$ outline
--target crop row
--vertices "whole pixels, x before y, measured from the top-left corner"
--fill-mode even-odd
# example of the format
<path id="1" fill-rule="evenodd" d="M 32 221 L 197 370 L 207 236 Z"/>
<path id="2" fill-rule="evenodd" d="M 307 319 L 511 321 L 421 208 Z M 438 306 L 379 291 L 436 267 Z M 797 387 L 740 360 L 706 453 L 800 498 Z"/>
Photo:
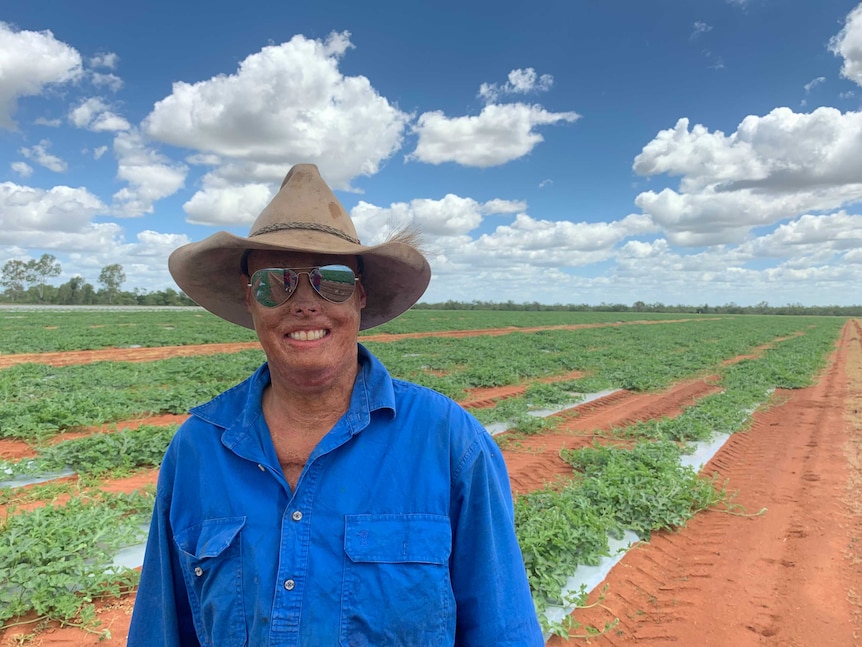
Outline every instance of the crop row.
<path id="1" fill-rule="evenodd" d="M 828 318 L 749 317 L 736 319 L 694 320 L 686 322 L 560 330 L 455 339 L 437 337 L 404 340 L 388 343 L 368 342 L 368 346 L 396 376 L 425 385 L 461 401 L 472 388 L 512 385 L 542 377 L 581 371 L 586 377 L 566 384 L 570 391 L 591 392 L 612 388 L 640 391 L 662 388 L 673 382 L 717 369 L 721 362 L 783 337 L 810 330 L 826 330 L 835 337 L 842 321 Z M 39 442 L 70 428 L 108 424 L 163 413 L 182 413 L 238 382 L 253 371 L 264 358 L 260 349 L 230 354 L 174 358 L 146 363 L 100 362 L 61 368 L 28 363 L 0 370 L 0 437 L 26 439 Z"/>
<path id="2" fill-rule="evenodd" d="M 85 310 L 61 311 L 44 308 L 34 308 L 30 310 L 14 311 L 0 310 L 0 354 L 40 353 L 136 346 L 149 347 L 255 341 L 255 335 L 253 331 L 228 323 L 202 309 L 175 309 L 128 311 Z M 655 321 L 695 317 L 690 315 L 599 312 L 512 312 L 411 310 L 395 320 L 362 334 L 369 335 L 516 327 L 594 324 L 624 321 L 647 320 Z"/>
<path id="3" fill-rule="evenodd" d="M 720 484 L 679 467 L 680 440 L 706 438 L 715 432 L 733 432 L 744 428 L 751 412 L 768 401 L 773 388 L 795 388 L 809 384 L 835 342 L 841 319 L 746 318 L 547 332 L 451 340 L 439 338 L 368 344 L 396 376 L 420 381 L 460 399 L 470 388 L 513 384 L 582 370 L 588 377 L 552 385 L 531 385 L 524 396 L 503 402 L 487 416 L 509 419 L 524 410 L 602 388 L 659 389 L 687 376 L 716 375 L 721 392 L 703 398 L 675 419 L 650 420 L 603 433 L 609 437 L 639 440 L 632 451 L 595 446 L 562 455 L 573 467 L 572 479 L 516 499 L 517 530 L 540 618 L 546 605 L 571 602 L 560 597 L 561 585 L 579 564 L 590 564 L 608 553 L 608 537 L 630 528 L 647 538 L 651 531 L 681 525 L 700 509 L 729 502 Z M 41 616 L 93 626 L 93 597 L 119 594 L 135 584 L 136 573 L 111 566 L 110 556 L 116 548 L 136 540 L 151 505 L 151 492 L 119 497 L 82 490 L 80 485 L 40 486 L 29 494 L 1 491 L 0 502 L 13 508 L 0 529 L 0 625 L 32 608 Z M 64 428 L 124 420 L 162 411 L 182 412 L 247 375 L 263 358 L 258 350 L 229 355 L 165 360 L 148 364 L 103 363 L 59 369 L 29 364 L 0 371 L 0 417 L 3 435 L 45 440 Z M 156 465 L 174 429 L 144 428 L 43 445 L 37 459 L 6 467 L 16 473 L 70 465 L 90 477 L 146 465 Z M 63 503 L 15 514 L 14 507 L 26 503 L 26 496 L 44 496 L 63 495 Z M 746 360 L 724 363 L 766 344 L 770 346 Z M 70 544 L 82 548 L 73 555 L 59 556 Z M 48 414 L 38 417 L 39 404 Z M 64 408 L 75 413 L 62 418 Z M 562 632 L 571 627 L 549 627 Z M 41 576 L 25 578 L 27 571 Z"/>

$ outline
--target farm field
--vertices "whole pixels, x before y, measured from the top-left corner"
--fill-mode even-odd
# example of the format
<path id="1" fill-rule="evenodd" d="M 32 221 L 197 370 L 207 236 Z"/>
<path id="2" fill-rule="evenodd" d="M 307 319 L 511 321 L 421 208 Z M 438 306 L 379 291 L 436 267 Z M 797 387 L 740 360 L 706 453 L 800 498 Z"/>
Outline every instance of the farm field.
<path id="1" fill-rule="evenodd" d="M 773 645 L 854 645 L 862 631 L 862 413 L 861 322 L 838 318 L 417 310 L 360 338 L 396 376 L 424 384 L 455 398 L 498 434 L 516 497 L 516 522 L 538 609 L 574 604 L 560 594 L 575 568 L 596 563 L 611 552 L 607 539 L 634 530 L 641 538 L 566 622 L 548 626 L 550 644 L 585 644 L 580 635 L 597 631 L 590 644 Z M 134 598 L 135 570 L 112 565 L 115 553 L 142 540 L 160 455 L 187 410 L 247 376 L 264 358 L 252 334 L 199 311 L 143 312 L 57 312 L 0 310 L 0 462 L 0 582 L 0 645 L 123 645 Z M 718 433 L 730 438 L 698 475 L 680 467 L 679 458 L 687 443 L 710 440 Z M 33 477 L 65 475 L 38 484 L 12 487 Z"/>

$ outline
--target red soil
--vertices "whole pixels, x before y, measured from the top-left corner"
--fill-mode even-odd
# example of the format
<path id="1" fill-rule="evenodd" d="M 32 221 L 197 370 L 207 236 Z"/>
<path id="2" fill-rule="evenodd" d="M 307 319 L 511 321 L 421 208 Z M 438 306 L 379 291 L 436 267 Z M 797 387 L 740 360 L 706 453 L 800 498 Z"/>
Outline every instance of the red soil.
<path id="1" fill-rule="evenodd" d="M 676 533 L 656 532 L 649 543 L 637 544 L 609 574 L 602 606 L 574 612 L 576 621 L 597 627 L 618 618 L 616 628 L 587 642 L 604 645 L 665 645 L 671 643 L 689 647 L 747 647 L 756 645 L 848 647 L 862 643 L 862 403 L 862 351 L 859 322 L 849 322 L 825 373 L 813 388 L 778 393 L 775 406 L 755 414 L 750 430 L 734 435 L 705 468 L 707 474 L 717 473 L 731 491 L 739 491 L 734 501 L 752 513 L 767 508 L 761 515 L 739 516 L 717 512 L 701 513 Z M 683 383 L 657 395 L 620 392 L 580 407 L 576 413 L 562 414 L 556 432 L 511 442 L 504 451 L 514 492 L 527 492 L 567 473 L 568 467 L 557 456 L 561 447 L 574 448 L 592 442 L 597 433 L 638 420 L 678 415 L 682 408 L 716 389 L 710 377 Z M 55 647 L 101 645 L 108 647 L 125 645 L 134 594 L 99 604 L 97 614 L 112 636 L 107 639 L 72 628 L 17 626 L 0 633 L 0 647 L 21 644 L 16 637 L 34 633 L 29 644 Z M 471 402 L 515 396 L 522 387 L 471 393 Z M 155 480 L 155 469 L 108 488 L 126 491 Z M 564 640 L 554 637 L 548 647 L 585 643 L 583 639 Z"/>

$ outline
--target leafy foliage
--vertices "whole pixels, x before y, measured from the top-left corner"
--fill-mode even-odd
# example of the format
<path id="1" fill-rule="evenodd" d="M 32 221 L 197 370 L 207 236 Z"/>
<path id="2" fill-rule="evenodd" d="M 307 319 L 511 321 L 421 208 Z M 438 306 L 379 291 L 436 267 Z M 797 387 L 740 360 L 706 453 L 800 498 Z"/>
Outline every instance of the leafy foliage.
<path id="1" fill-rule="evenodd" d="M 142 526 L 151 514 L 153 499 L 152 493 L 137 492 L 129 495 L 115 494 L 101 494 L 97 497 L 87 495 L 72 499 L 63 505 L 48 505 L 26 512 L 8 515 L 0 526 L 0 624 L 34 610 L 37 616 L 94 627 L 95 623 L 92 602 L 96 597 L 117 596 L 135 587 L 138 579 L 138 571 L 112 566 L 113 555 L 121 548 L 140 542 L 143 536 Z"/>
<path id="2" fill-rule="evenodd" d="M 12 463 L 0 463 L 0 480 L 27 475 L 50 473 L 69 468 L 81 475 L 101 476 L 108 472 L 126 472 L 139 467 L 154 467 L 160 464 L 169 443 L 177 429 L 177 425 L 161 426 L 144 425 L 140 427 L 111 433 L 101 433 L 69 440 L 44 448 L 35 459 L 27 459 Z"/>

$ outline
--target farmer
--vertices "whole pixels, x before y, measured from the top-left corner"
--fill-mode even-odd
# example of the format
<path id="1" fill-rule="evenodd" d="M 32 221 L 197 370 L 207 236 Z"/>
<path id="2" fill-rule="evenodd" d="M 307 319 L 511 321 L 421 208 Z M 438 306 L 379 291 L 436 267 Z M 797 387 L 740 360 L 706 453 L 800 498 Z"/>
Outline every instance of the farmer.
<path id="1" fill-rule="evenodd" d="M 430 645 L 529 646 L 543 643 L 513 527 L 513 507 L 506 468 L 495 442 L 476 420 L 451 400 L 431 390 L 395 379 L 358 340 L 358 332 L 394 319 L 418 301 L 430 279 L 430 267 L 411 236 L 401 234 L 378 246 L 362 246 L 350 218 L 313 165 L 294 165 L 274 198 L 256 220 L 247 239 L 223 231 L 172 252 L 169 269 L 181 289 L 203 307 L 230 322 L 255 330 L 267 360 L 250 378 L 195 409 L 176 434 L 161 465 L 154 512 L 128 643 L 130 647 L 193 645 L 234 646 L 316 645 L 421 646 Z"/>

